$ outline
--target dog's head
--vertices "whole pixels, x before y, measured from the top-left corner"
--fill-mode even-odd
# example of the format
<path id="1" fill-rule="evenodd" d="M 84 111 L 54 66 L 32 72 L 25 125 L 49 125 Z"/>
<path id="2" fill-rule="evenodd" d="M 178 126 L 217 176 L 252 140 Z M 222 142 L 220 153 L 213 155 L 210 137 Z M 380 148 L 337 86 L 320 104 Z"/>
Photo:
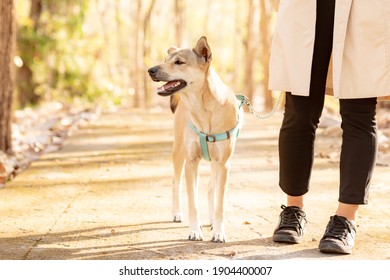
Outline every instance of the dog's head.
<path id="1" fill-rule="evenodd" d="M 157 88 L 157 94 L 164 96 L 169 96 L 183 89 L 191 89 L 191 87 L 203 85 L 206 79 L 206 74 L 209 68 L 212 56 L 206 37 L 200 37 L 194 49 L 180 49 L 172 46 L 168 51 L 168 55 L 164 63 L 153 67 L 148 70 L 148 72 L 153 81 L 158 82 L 168 82 L 162 86 Z"/>

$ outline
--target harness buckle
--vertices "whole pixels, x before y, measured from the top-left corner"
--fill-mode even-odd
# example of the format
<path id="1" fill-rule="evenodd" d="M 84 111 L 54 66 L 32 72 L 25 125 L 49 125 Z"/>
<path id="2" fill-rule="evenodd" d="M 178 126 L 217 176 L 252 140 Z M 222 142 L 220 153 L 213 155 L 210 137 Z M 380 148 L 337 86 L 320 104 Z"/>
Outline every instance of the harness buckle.
<path id="1" fill-rule="evenodd" d="M 215 136 L 213 135 L 206 135 L 206 140 L 209 142 L 216 142 L 217 141 Z"/>

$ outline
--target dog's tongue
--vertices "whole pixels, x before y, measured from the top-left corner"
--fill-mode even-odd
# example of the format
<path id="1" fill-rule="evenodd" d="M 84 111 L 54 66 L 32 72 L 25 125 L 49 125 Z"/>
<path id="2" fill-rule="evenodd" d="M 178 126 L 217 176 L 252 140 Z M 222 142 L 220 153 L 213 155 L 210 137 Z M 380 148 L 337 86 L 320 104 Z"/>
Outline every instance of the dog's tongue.
<path id="1" fill-rule="evenodd" d="M 177 83 L 177 81 L 173 81 L 169 82 L 160 87 L 157 88 L 157 91 L 160 92 L 164 92 L 176 86 L 177 86 L 178 81 Z"/>

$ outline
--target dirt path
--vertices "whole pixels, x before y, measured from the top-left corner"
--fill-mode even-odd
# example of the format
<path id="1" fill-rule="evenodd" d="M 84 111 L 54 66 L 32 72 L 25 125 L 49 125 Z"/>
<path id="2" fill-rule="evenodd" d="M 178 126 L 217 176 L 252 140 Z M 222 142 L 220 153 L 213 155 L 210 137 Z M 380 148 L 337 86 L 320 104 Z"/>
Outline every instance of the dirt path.
<path id="1" fill-rule="evenodd" d="M 210 226 L 204 225 L 205 242 L 187 242 L 187 222 L 171 223 L 171 194 L 172 166 L 171 161 L 172 117 L 169 113 L 136 111 L 103 114 L 97 121 L 78 131 L 66 140 L 63 149 L 44 156 L 0 191 L 0 259 L 55 259 L 59 260 L 82 259 L 128 259 L 133 260 L 156 259 L 333 259 L 390 259 L 390 188 L 389 167 L 377 166 L 371 188 L 370 205 L 361 208 L 359 220 L 358 237 L 354 253 L 349 256 L 324 255 L 318 251 L 317 246 L 327 222 L 336 207 L 338 178 L 338 162 L 326 155 L 339 148 L 332 143 L 341 141 L 319 135 L 317 143 L 317 154 L 310 192 L 306 198 L 308 222 L 304 243 L 297 245 L 273 244 L 271 238 L 284 197 L 277 186 L 278 176 L 277 139 L 281 118 L 280 113 L 268 120 L 259 120 L 248 114 L 233 157 L 226 211 L 227 243 L 215 244 L 208 241 L 211 237 Z M 208 164 L 203 161 L 200 168 L 200 207 L 202 221 L 207 222 L 206 192 L 209 172 Z M 186 203 L 186 192 L 182 195 Z"/>

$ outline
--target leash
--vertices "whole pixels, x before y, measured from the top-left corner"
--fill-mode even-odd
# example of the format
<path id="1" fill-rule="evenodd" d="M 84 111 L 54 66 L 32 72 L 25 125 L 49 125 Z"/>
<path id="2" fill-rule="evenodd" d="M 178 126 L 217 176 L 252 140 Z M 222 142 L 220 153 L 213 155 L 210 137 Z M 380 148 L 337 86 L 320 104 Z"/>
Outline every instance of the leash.
<path id="1" fill-rule="evenodd" d="M 236 95 L 236 97 L 241 99 L 245 105 L 249 108 L 250 113 L 256 116 L 257 118 L 262 119 L 267 119 L 271 117 L 276 111 L 279 106 L 282 99 L 283 95 L 284 92 L 281 92 L 272 110 L 268 113 L 264 115 L 261 115 L 256 112 L 250 102 L 248 98 L 244 95 Z"/>
<path id="2" fill-rule="evenodd" d="M 214 134 L 207 134 L 200 131 L 189 121 L 188 122 L 189 127 L 196 133 L 199 135 L 200 142 L 203 158 L 209 161 L 212 161 L 209 154 L 207 142 L 214 142 L 221 141 L 229 139 L 233 136 L 238 137 L 240 131 L 239 128 L 241 121 L 238 114 L 238 119 L 237 123 L 233 128 L 228 131 L 222 133 Z M 262 119 L 266 119 L 272 116 L 276 111 L 280 104 L 284 92 L 281 92 L 276 103 L 273 108 L 269 113 L 265 115 L 261 115 L 255 112 L 248 98 L 244 95 L 236 94 L 239 110 L 242 110 L 244 103 L 249 109 L 251 114 L 254 114 L 257 118 Z"/>

